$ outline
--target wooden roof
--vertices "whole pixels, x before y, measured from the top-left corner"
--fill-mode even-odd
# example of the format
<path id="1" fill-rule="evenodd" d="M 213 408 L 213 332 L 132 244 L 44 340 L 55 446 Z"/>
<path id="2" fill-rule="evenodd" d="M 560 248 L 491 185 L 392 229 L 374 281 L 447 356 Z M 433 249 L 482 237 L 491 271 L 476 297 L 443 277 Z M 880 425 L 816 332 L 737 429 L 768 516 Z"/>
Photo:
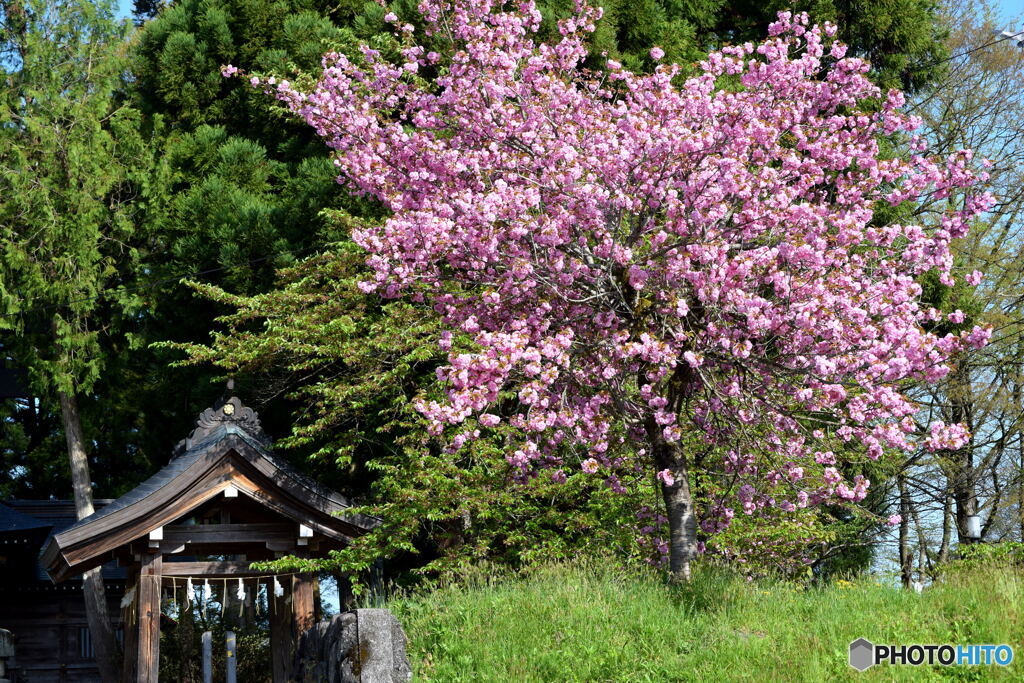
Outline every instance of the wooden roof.
<path id="1" fill-rule="evenodd" d="M 116 550 L 148 536 L 152 532 L 187 516 L 190 512 L 233 487 L 238 493 L 295 522 L 306 526 L 324 537 L 345 543 L 378 525 L 381 521 L 370 516 L 346 514 L 352 504 L 342 496 L 292 468 L 273 454 L 255 412 L 243 405 L 237 396 L 220 400 L 198 417 L 196 429 L 176 447 L 174 456 L 168 464 L 136 488 L 54 536 L 43 552 L 42 559 L 50 577 L 57 582 L 110 560 Z"/>

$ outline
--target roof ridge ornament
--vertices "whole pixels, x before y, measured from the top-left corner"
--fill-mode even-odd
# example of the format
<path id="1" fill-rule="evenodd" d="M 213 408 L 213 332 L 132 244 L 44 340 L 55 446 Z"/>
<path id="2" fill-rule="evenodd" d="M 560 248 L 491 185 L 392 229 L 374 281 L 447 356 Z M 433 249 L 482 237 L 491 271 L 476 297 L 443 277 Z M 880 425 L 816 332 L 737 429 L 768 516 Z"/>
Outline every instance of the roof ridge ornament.
<path id="1" fill-rule="evenodd" d="M 254 409 L 243 404 L 239 398 L 234 395 L 234 380 L 229 378 L 224 392 L 211 407 L 206 409 L 198 416 L 195 427 L 188 437 L 179 442 L 174 448 L 173 459 L 189 451 L 194 445 L 203 441 L 221 426 L 234 425 L 264 444 L 269 445 L 270 440 L 264 432 L 258 415 Z"/>

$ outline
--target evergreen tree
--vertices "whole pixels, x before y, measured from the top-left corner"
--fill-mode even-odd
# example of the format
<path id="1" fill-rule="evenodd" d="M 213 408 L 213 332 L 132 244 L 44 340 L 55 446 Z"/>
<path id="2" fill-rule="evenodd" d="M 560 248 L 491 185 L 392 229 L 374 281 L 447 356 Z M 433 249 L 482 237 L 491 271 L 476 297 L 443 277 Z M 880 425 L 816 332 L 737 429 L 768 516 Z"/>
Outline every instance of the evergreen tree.
<path id="1" fill-rule="evenodd" d="M 102 495 L 115 496 L 131 488 L 168 458 L 174 442 L 188 432 L 197 413 L 219 393 L 209 369 L 167 369 L 177 354 L 148 348 L 150 342 L 169 339 L 190 341 L 207 338 L 217 308 L 195 305 L 194 295 L 177 284 L 182 275 L 196 275 L 236 292 L 259 292 L 270 287 L 275 269 L 309 253 L 331 235 L 332 228 L 318 215 L 324 208 L 339 205 L 343 198 L 326 155 L 308 132 L 276 113 L 265 100 L 219 72 L 222 63 L 239 59 L 256 69 L 314 68 L 326 46 L 353 37 L 326 18 L 353 23 L 353 12 L 322 2 L 212 2 L 191 0 L 166 6 L 135 35 L 127 58 L 132 75 L 122 104 L 138 111 L 147 144 L 140 164 L 123 196 L 132 201 L 133 221 L 140 228 L 125 238 L 141 267 L 129 271 L 116 264 L 110 279 L 130 294 L 135 309 L 126 317 L 100 300 L 94 313 L 110 333 L 94 337 L 95 356 L 104 358 L 103 373 L 94 372 L 91 392 L 78 396 L 85 440 L 105 456 L 94 464 L 93 479 Z M 71 488 L 64 469 L 51 466 L 61 444 L 60 419 L 54 406 L 34 398 L 3 403 L 2 410 L 9 427 L 0 438 L 5 494 L 27 496 L 67 495 Z M 287 434 L 287 410 L 270 410 L 265 421 L 271 434 Z"/>
<path id="2" fill-rule="evenodd" d="M 162 0 L 133 0 L 133 14 L 139 24 L 143 23 L 147 20 L 155 17 L 164 3 Z"/>
<path id="3" fill-rule="evenodd" d="M 29 369 L 37 396 L 57 401 L 78 518 L 93 513 L 91 474 L 78 400 L 91 392 L 103 369 L 104 357 L 99 340 L 104 326 L 103 308 L 129 304 L 115 296 L 102 298 L 132 266 L 136 254 L 128 245 L 134 225 L 124 208 L 130 197 L 130 170 L 141 147 L 136 112 L 115 102 L 124 67 L 122 44 L 126 28 L 115 21 L 113 3 L 81 0 L 34 0 L 4 3 L 0 42 L 7 71 L 0 93 L 0 324 L 3 348 Z M 102 679 L 109 682 L 119 680 L 117 648 L 107 614 L 100 568 L 83 574 L 86 611 Z"/>

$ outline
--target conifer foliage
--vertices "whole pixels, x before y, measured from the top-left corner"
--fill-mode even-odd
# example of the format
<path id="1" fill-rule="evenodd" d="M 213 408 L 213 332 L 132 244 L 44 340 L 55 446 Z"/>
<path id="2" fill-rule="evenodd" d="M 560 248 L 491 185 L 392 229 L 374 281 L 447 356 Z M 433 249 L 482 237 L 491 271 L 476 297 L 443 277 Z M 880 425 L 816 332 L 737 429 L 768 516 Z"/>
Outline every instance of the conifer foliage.
<path id="1" fill-rule="evenodd" d="M 84 437 L 77 397 L 91 391 L 105 367 L 98 343 L 106 306 L 120 307 L 126 302 L 115 295 L 102 302 L 98 295 L 134 268 L 136 254 L 129 245 L 134 228 L 130 206 L 132 170 L 142 147 L 136 112 L 117 103 L 124 66 L 123 52 L 124 26 L 114 21 L 112 4 L 73 0 L 36 0 L 4 3 L 0 43 L 7 73 L 0 91 L 0 332 L 4 332 L 2 349 L 29 369 L 34 391 L 55 401 L 59 407 L 77 515 L 80 519 L 94 512 L 88 443 Z M 107 613 L 101 569 L 97 568 L 83 574 L 86 612 L 102 677 L 107 682 L 119 680 L 118 651 Z"/>

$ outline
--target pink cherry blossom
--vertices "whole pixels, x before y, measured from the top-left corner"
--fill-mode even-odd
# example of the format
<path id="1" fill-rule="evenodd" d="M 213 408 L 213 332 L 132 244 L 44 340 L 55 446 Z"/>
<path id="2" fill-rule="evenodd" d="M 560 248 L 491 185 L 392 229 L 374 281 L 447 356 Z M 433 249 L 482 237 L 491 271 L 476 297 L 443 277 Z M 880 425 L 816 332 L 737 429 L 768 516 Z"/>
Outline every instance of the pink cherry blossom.
<path id="1" fill-rule="evenodd" d="M 657 472 L 657 477 L 664 485 L 669 486 L 674 485 L 675 481 L 671 470 L 665 469 Z"/>
<path id="2" fill-rule="evenodd" d="M 929 433 L 924 443 L 928 451 L 945 450 L 956 450 L 969 442 L 970 434 L 964 425 L 958 424 L 946 424 L 942 421 L 934 421 L 929 427 Z"/>
<path id="3" fill-rule="evenodd" d="M 685 518 L 696 505 L 683 485 L 698 450 L 726 454 L 702 461 L 737 479 L 731 493 L 747 515 L 783 505 L 785 481 L 802 481 L 797 507 L 862 500 L 867 481 L 844 482 L 836 455 L 878 458 L 886 448 L 914 449 L 922 445 L 900 426 L 919 409 L 905 392 L 907 380 L 936 381 L 947 375 L 953 354 L 988 343 L 988 326 L 944 335 L 930 331 L 938 313 L 922 303 L 919 276 L 930 271 L 952 284 L 952 245 L 992 203 L 990 195 L 970 189 L 979 181 L 967 149 L 939 158 L 888 154 L 879 141 L 911 134 L 920 120 L 901 111 L 905 98 L 898 91 L 882 92 L 867 78 L 870 65 L 834 41 L 835 26 L 812 27 L 804 14 L 781 13 L 763 43 L 724 47 L 701 62 L 698 73 L 681 82 L 679 66 L 662 64 L 650 75 L 635 74 L 611 59 L 603 75 L 578 70 L 601 10 L 580 2 L 553 45 L 536 39 L 542 16 L 531 1 L 513 7 L 488 0 L 424 0 L 419 7 L 435 45 L 446 42 L 450 66 L 429 85 L 412 76 L 426 48 L 405 47 L 397 64 L 366 46 L 359 55 L 327 54 L 321 79 L 310 92 L 256 78 L 325 138 L 344 186 L 382 202 L 389 217 L 352 231 L 372 272 L 360 289 L 425 302 L 472 345 L 456 351 L 445 336 L 448 364 L 437 371 L 447 397 L 417 404 L 438 435 L 488 411 L 508 391 L 520 399 L 508 421 L 523 437 L 507 459 L 524 479 L 559 463 L 562 449 L 578 446 L 591 456 L 582 462 L 584 472 L 608 471 L 607 486 L 622 491 L 625 474 L 642 465 L 673 476 L 661 478 L 671 532 L 670 565 L 677 572 L 696 556 L 697 539 Z M 877 223 L 875 209 L 957 191 L 965 198 L 930 225 Z M 962 427 L 932 427 L 922 444 L 931 450 L 954 448 L 967 436 Z M 706 534 L 724 529 L 726 500 L 698 509 Z M 743 87 L 719 88 L 726 76 Z M 810 427 L 797 417 L 819 415 Z M 460 446 L 476 436 L 462 432 Z"/>

